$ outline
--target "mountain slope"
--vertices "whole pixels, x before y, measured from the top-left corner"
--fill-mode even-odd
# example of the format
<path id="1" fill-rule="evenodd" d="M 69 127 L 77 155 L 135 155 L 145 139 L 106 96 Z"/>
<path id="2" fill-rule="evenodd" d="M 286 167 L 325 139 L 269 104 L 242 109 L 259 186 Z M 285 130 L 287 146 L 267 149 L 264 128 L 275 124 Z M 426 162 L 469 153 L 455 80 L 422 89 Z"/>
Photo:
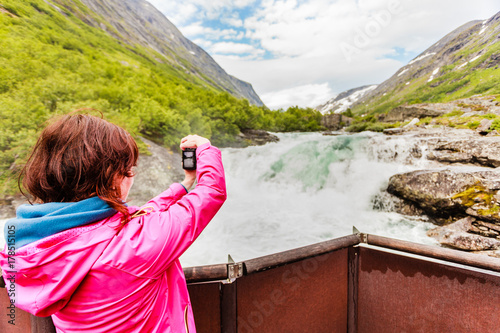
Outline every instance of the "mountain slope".
<path id="1" fill-rule="evenodd" d="M 227 92 L 239 98 L 245 98 L 255 105 L 264 105 L 249 83 L 240 80 L 228 74 L 202 49 L 183 36 L 177 28 L 160 12 L 145 0 L 81 0 L 82 3 L 99 16 L 100 20 L 94 15 L 88 15 L 80 12 L 80 18 L 90 25 L 102 29 L 114 37 L 131 46 L 142 45 L 159 53 L 163 57 L 154 59 L 159 62 L 166 62 L 189 74 L 194 75 L 211 85 Z M 47 3 L 52 3 L 57 6 L 74 9 L 67 0 L 46 0 Z M 113 29 L 109 28 L 103 21 L 109 24 Z"/>
<path id="2" fill-rule="evenodd" d="M 390 78 L 355 103 L 351 109 L 356 113 L 384 113 L 397 106 L 406 103 L 410 104 L 421 102 L 444 102 L 475 95 L 496 94 L 500 93 L 500 70 L 498 66 L 500 62 L 500 12 L 489 19 L 484 21 L 475 21 L 465 24 L 447 35 L 400 69 Z"/>
<path id="3" fill-rule="evenodd" d="M 315 107 L 315 109 L 319 111 L 323 114 L 334 113 L 341 113 L 345 111 L 362 98 L 373 90 L 377 88 L 377 85 L 368 85 L 348 90 L 341 93 L 330 99 L 330 100 L 323 104 Z"/>

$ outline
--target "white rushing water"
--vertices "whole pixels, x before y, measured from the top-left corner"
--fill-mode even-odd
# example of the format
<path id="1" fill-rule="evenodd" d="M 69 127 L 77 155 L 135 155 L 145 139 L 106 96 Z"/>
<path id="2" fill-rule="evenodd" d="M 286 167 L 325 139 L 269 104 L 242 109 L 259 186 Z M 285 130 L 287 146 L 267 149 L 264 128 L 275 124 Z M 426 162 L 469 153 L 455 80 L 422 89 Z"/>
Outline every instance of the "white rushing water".
<path id="1" fill-rule="evenodd" d="M 394 213 L 373 210 L 373 198 L 386 188 L 389 178 L 394 174 L 432 166 L 425 158 L 413 159 L 410 154 L 412 147 L 411 138 L 386 136 L 373 133 L 365 133 L 353 135 L 325 136 L 318 133 L 295 133 L 290 134 L 278 134 L 280 142 L 242 149 L 222 149 L 227 181 L 228 199 L 218 214 L 196 242 L 180 259 L 185 266 L 210 264 L 226 262 L 228 253 L 237 261 L 253 258 L 350 234 L 353 226 L 364 232 L 422 243 L 435 244 L 425 233 L 433 225 L 420 219 L 407 217 Z"/>
<path id="2" fill-rule="evenodd" d="M 351 234 L 353 225 L 363 232 L 422 243 L 436 244 L 424 233 L 434 225 L 417 218 L 410 218 L 396 213 L 373 210 L 373 198 L 386 189 L 389 177 L 397 173 L 432 167 L 431 163 L 425 157 L 414 159 L 410 153 L 414 146 L 411 137 L 398 136 L 393 137 L 367 132 L 353 135 L 324 136 L 319 133 L 278 134 L 280 142 L 242 149 L 222 149 L 227 182 L 228 199 L 217 215 L 198 239 L 181 258 L 184 267 L 228 262 L 226 256 L 230 253 L 236 262 Z"/>

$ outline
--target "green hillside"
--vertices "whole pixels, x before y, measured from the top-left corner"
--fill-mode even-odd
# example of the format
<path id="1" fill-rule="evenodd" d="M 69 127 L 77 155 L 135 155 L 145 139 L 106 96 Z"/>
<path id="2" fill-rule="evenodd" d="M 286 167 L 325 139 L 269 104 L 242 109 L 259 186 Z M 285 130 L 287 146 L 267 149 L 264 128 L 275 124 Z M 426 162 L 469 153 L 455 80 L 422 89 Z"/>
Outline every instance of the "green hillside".
<path id="1" fill-rule="evenodd" d="M 358 114 L 375 114 L 386 113 L 397 106 L 404 104 L 429 103 L 434 103 L 447 102 L 476 95 L 493 95 L 500 94 L 500 69 L 497 65 L 493 68 L 483 69 L 475 69 L 472 64 L 467 65 L 463 70 L 459 71 L 454 70 L 460 65 L 456 64 L 443 68 L 443 75 L 435 82 L 427 82 L 427 78 L 420 78 L 410 81 L 410 85 L 400 86 L 387 94 L 387 95 L 372 99 L 365 104 L 360 104 L 352 109 L 353 113 Z M 494 48 L 488 52 L 500 52 L 500 43 L 497 43 Z"/>
<path id="2" fill-rule="evenodd" d="M 48 4 L 42 0 L 0 0 L 0 197 L 18 192 L 16 175 L 43 124 L 53 116 L 82 108 L 93 108 L 103 113 L 105 118 L 121 125 L 135 135 L 145 136 L 168 147 L 175 147 L 182 136 L 193 133 L 209 137 L 214 144 L 221 146 L 230 144 L 242 129 L 265 129 L 275 131 L 302 130 L 318 130 L 320 117 L 317 112 L 310 109 L 291 108 L 285 112 L 268 110 L 264 107 L 252 106 L 246 99 L 238 99 L 193 75 L 187 74 L 184 68 L 167 64 L 154 50 L 137 45 L 133 47 L 114 38 L 109 34 L 86 23 L 89 17 L 105 26 L 107 31 L 113 31 L 113 27 L 93 13 L 78 0 L 57 0 L 57 7 Z"/>
<path id="3" fill-rule="evenodd" d="M 392 77 L 378 87 L 372 94 L 367 96 L 351 109 L 354 114 L 379 114 L 386 113 L 395 107 L 404 104 L 447 102 L 476 95 L 493 95 L 500 94 L 500 41 L 498 37 L 500 30 L 500 13 L 486 21 L 477 23 L 473 22 L 461 27 L 432 46 L 413 61 L 401 69 Z"/>

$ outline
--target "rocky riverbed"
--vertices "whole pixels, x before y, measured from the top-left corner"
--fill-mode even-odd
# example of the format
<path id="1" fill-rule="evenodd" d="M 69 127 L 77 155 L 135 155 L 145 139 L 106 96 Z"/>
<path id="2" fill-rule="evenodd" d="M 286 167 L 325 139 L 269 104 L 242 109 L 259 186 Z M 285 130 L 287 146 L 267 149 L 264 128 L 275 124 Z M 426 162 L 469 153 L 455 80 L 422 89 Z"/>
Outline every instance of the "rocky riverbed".
<path id="1" fill-rule="evenodd" d="M 414 155 L 438 162 L 436 168 L 414 171 L 395 175 L 390 178 L 387 190 L 397 204 L 393 205 L 398 212 L 406 214 L 427 215 L 438 227 L 429 231 L 428 235 L 438 240 L 442 245 L 462 250 L 482 252 L 492 256 L 500 257 L 500 137 L 496 131 L 492 131 L 488 128 L 493 123 L 486 118 L 476 130 L 466 129 L 458 129 L 444 126 L 428 125 L 414 126 L 386 131 L 390 135 L 403 135 L 417 138 L 415 146 L 412 150 Z M 484 105 L 492 101 L 487 99 L 486 103 L 476 105 L 476 111 L 469 108 L 465 116 L 500 112 L 496 102 L 495 106 Z M 422 114 L 422 110 L 408 107 L 394 111 L 392 118 L 405 119 Z M 433 109 L 453 110 L 451 105 L 435 107 Z M 401 117 L 395 115 L 396 111 L 402 113 Z M 463 101 L 454 105 L 466 105 Z"/>

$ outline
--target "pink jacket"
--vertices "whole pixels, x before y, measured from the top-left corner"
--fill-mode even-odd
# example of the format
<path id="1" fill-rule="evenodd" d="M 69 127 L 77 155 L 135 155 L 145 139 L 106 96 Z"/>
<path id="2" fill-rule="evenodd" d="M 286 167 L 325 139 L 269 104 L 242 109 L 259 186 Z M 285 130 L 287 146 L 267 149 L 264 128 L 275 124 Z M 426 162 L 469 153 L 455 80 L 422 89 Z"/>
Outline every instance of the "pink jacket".
<path id="1" fill-rule="evenodd" d="M 47 316 L 51 315 L 58 332 L 195 332 L 195 325 L 184 274 L 178 258 L 194 241 L 218 211 L 226 198 L 225 180 L 220 151 L 208 143 L 197 148 L 197 187 L 188 194 L 180 184 L 175 184 L 143 206 L 146 214 L 132 219 L 118 233 L 116 228 L 120 223 L 120 214 L 92 224 L 67 230 L 22 247 L 17 250 L 15 258 L 15 294 L 12 298 L 18 307 L 38 316 Z M 8 288 L 11 275 L 5 250 L 0 255 L 0 263 Z M 132 213 L 140 207 L 129 207 Z"/>

